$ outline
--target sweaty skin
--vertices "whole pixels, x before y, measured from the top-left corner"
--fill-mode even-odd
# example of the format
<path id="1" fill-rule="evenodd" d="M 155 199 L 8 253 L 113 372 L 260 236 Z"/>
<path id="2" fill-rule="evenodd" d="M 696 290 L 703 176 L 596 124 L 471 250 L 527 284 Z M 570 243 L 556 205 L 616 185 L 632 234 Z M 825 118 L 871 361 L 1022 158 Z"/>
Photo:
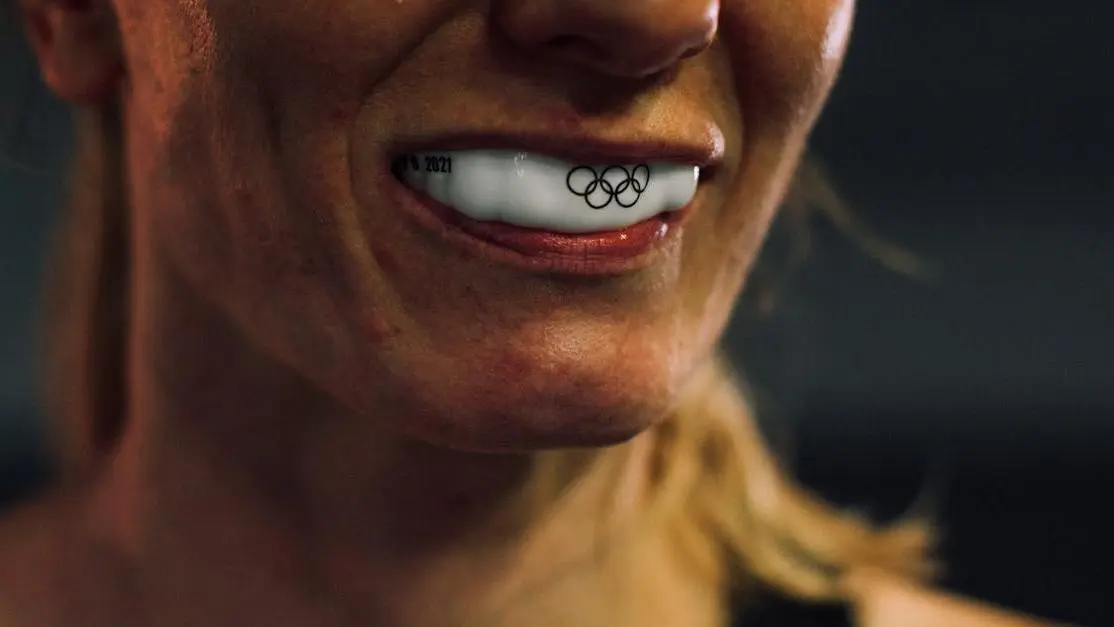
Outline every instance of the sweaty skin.
<path id="1" fill-rule="evenodd" d="M 538 449 L 626 444 L 606 461 L 623 465 L 619 511 L 635 504 L 648 468 L 643 434 L 675 406 L 692 372 L 717 342 L 842 61 L 853 10 L 853 0 L 21 0 L 44 80 L 57 95 L 81 107 L 117 99 L 122 104 L 132 247 L 127 428 L 105 471 L 27 508 L 0 531 L 0 604 L 20 627 L 209 625 L 425 627 L 468 624 L 482 605 L 504 608 L 481 625 L 603 626 L 617 584 L 570 565 L 589 563 L 600 504 L 613 486 L 589 484 L 545 526 L 507 503 L 546 458 Z M 414 144 L 471 132 L 648 145 L 682 144 L 722 154 L 690 219 L 654 262 L 631 272 L 591 280 L 528 272 L 465 253 L 441 232 L 410 218 L 397 199 L 389 161 Z M 710 614 L 708 593 L 684 581 L 682 568 L 665 558 L 653 568 L 625 562 L 607 572 L 627 573 L 645 606 L 640 624 L 680 627 Z M 875 615 L 866 625 L 906 625 L 903 614 Z M 585 452 L 585 469 L 604 458 Z"/>

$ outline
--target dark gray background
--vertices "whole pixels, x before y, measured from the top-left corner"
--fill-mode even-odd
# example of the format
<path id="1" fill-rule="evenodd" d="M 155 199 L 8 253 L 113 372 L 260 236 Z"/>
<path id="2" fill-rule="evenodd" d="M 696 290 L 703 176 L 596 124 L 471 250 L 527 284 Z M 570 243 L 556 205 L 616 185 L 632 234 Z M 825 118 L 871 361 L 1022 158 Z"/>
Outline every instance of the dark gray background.
<path id="1" fill-rule="evenodd" d="M 779 315 L 766 319 L 742 311 L 728 342 L 757 384 L 771 438 L 788 449 L 802 479 L 831 498 L 889 516 L 921 494 L 930 494 L 946 528 L 944 552 L 952 565 L 945 586 L 1047 616 L 1097 626 L 1114 624 L 1106 589 L 1114 579 L 1114 553 L 1107 538 L 1113 531 L 1114 464 L 1109 459 L 1114 411 L 1114 185 L 1108 181 L 1114 137 L 1114 45 L 1109 38 L 1114 12 L 1108 2 L 1024 0 L 866 0 L 862 5 L 847 68 L 813 143 L 863 221 L 932 262 L 939 272 L 931 281 L 916 281 L 887 271 L 821 223 L 813 258 L 785 282 Z M 38 173 L 0 163 L 0 499 L 39 475 L 32 370 L 37 279 L 68 139 L 63 110 L 38 87 L 31 94 L 33 110 L 9 152 L 47 170 Z M 22 94 L 10 92 L 27 68 L 24 56 L 6 49 L 0 68 L 0 107 Z"/>

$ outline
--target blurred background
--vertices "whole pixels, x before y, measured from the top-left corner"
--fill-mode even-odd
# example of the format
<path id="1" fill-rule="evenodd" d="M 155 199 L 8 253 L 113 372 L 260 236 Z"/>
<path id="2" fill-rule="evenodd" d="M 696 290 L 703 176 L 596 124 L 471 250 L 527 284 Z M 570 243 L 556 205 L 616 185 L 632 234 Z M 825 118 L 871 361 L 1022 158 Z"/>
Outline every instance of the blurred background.
<path id="1" fill-rule="evenodd" d="M 845 73 L 812 144 L 860 220 L 882 236 L 916 253 L 936 271 L 927 279 L 909 278 L 885 268 L 822 220 L 816 223 L 811 256 L 782 280 L 777 310 L 767 317 L 742 308 L 728 336 L 729 349 L 753 381 L 767 432 L 806 484 L 830 498 L 883 518 L 912 505 L 935 508 L 944 529 L 945 587 L 1043 616 L 1097 627 L 1114 625 L 1114 542 L 1114 280 L 1114 155 L 1114 48 L 1110 36 L 1114 5 L 1090 1 L 986 0 L 863 0 Z M 19 46 L 3 45 L 0 60 L 0 112 L 13 103 L 30 112 L 0 139 L 13 163 L 0 159 L 0 508 L 50 481 L 35 393 L 33 336 L 42 257 L 54 218 L 70 139 L 66 113 L 33 78 L 29 55 Z M 767 266 L 780 263 L 788 236 L 779 228 L 766 257 Z"/>

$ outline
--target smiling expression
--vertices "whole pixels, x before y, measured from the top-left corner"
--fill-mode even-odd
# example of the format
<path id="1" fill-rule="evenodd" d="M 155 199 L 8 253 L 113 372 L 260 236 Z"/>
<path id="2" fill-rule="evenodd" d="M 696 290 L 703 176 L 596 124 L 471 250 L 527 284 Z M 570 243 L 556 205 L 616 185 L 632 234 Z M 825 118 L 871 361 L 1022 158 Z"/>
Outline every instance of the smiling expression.
<path id="1" fill-rule="evenodd" d="M 125 97 L 133 199 L 146 233 L 175 270 L 268 353 L 354 413 L 405 436 L 466 450 L 511 450 L 620 442 L 665 417 L 693 369 L 715 347 L 841 63 L 853 7 L 853 0 L 190 0 L 116 0 L 129 77 Z M 577 271 L 565 261 L 538 266 L 512 262 L 508 248 L 468 236 L 450 221 L 425 211 L 390 169 L 396 157 L 420 146 L 434 149 L 499 147 L 604 159 L 679 160 L 685 151 L 713 158 L 682 221 L 659 234 L 650 253 L 596 272 Z"/>

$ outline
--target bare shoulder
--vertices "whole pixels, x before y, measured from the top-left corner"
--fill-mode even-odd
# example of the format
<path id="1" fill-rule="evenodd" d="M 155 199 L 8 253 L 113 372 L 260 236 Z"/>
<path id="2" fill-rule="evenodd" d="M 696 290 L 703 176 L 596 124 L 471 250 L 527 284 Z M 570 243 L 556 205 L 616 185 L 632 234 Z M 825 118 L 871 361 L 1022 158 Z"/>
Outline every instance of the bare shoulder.
<path id="1" fill-rule="evenodd" d="M 1062 624 L 1014 612 L 983 602 L 932 589 L 895 577 L 878 573 L 861 573 L 854 576 L 851 584 L 856 603 L 856 623 L 862 627 L 924 627 L 946 625 L 950 627 L 1068 627 Z"/>

